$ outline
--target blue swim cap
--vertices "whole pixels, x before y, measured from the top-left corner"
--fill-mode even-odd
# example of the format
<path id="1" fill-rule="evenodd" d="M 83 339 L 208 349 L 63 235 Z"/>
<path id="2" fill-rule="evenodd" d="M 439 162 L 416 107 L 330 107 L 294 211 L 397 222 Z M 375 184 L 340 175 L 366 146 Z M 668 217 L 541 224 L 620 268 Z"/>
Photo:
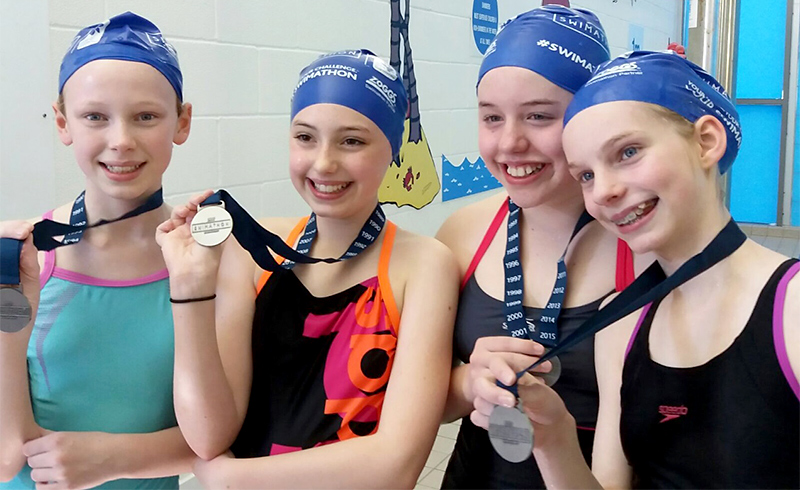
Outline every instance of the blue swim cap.
<path id="1" fill-rule="evenodd" d="M 576 114 L 592 106 L 615 101 L 638 101 L 657 105 L 673 111 L 693 123 L 703 115 L 712 115 L 721 121 L 727 132 L 727 149 L 719 163 L 720 174 L 726 172 L 733 163 L 741 144 L 741 130 L 738 113 L 720 83 L 700 67 L 670 51 L 659 52 L 633 51 L 622 55 L 600 66 L 595 74 L 575 95 L 567 109 L 564 118 L 565 127 Z"/>
<path id="2" fill-rule="evenodd" d="M 304 108 L 315 104 L 326 103 L 342 105 L 358 112 L 374 122 L 387 138 L 392 148 L 393 156 L 398 154 L 401 146 L 408 101 L 402 80 L 390 65 L 370 51 L 362 49 L 336 52 L 322 56 L 304 68 L 300 74 L 300 79 L 294 90 L 291 106 L 291 120 Z"/>
<path id="3" fill-rule="evenodd" d="M 149 64 L 163 74 L 175 90 L 182 102 L 182 77 L 175 48 L 166 41 L 156 25 L 148 20 L 131 12 L 126 12 L 109 19 L 103 23 L 86 27 L 76 35 L 61 63 L 58 86 L 58 92 L 61 93 L 66 82 L 80 67 L 92 61 L 102 59 L 115 59 Z"/>
<path id="4" fill-rule="evenodd" d="M 512 66 L 529 69 L 569 92 L 573 93 L 590 78 L 597 66 L 611 58 L 604 30 L 598 18 L 589 10 L 568 8 L 556 5 L 547 5 L 524 13 L 506 22 L 486 51 L 479 73 L 478 84 L 487 72 L 497 67 Z"/>

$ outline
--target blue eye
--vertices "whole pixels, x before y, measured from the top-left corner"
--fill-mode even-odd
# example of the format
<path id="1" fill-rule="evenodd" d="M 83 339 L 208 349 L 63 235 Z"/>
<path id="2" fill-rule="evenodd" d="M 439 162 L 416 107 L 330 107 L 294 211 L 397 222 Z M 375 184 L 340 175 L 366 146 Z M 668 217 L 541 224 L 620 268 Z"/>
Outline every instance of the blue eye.
<path id="1" fill-rule="evenodd" d="M 96 113 L 85 114 L 84 118 L 89 121 L 96 122 L 96 121 L 100 121 L 104 118 L 102 116 Z"/>
<path id="2" fill-rule="evenodd" d="M 628 147 L 624 148 L 621 154 L 621 159 L 624 160 L 631 158 L 634 156 L 638 153 L 638 148 L 634 147 Z"/>
<path id="3" fill-rule="evenodd" d="M 587 171 L 585 172 L 581 172 L 578 177 L 578 180 L 582 183 L 587 183 L 592 180 L 594 176 L 593 172 Z"/>
<path id="4" fill-rule="evenodd" d="M 149 113 L 145 113 L 140 115 L 140 120 L 145 121 L 152 121 L 157 117 L 153 114 Z"/>

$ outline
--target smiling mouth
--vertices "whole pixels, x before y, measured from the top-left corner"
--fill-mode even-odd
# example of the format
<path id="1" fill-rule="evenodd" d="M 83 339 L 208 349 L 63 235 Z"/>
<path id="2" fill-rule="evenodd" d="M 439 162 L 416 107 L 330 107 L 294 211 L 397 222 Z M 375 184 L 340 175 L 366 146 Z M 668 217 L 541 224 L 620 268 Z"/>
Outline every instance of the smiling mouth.
<path id="1" fill-rule="evenodd" d="M 328 194 L 334 194 L 340 192 L 349 187 L 350 183 L 337 184 L 335 185 L 321 184 L 311 181 L 313 185 L 315 190 L 321 193 Z"/>
<path id="2" fill-rule="evenodd" d="M 632 210 L 624 217 L 622 219 L 613 221 L 614 224 L 618 226 L 629 226 L 639 221 L 644 216 L 650 213 L 659 201 L 659 198 L 654 198 L 640 204 Z"/>
<path id="3" fill-rule="evenodd" d="M 530 175 L 538 173 L 544 168 L 545 164 L 542 163 L 532 165 L 530 164 L 512 166 L 506 165 L 506 172 L 509 176 L 518 178 L 522 177 L 526 177 Z"/>
<path id="4" fill-rule="evenodd" d="M 101 166 L 102 165 L 110 172 L 114 174 L 125 174 L 134 172 L 140 168 L 144 163 L 135 164 L 135 165 L 118 166 L 106 164 L 101 162 Z"/>

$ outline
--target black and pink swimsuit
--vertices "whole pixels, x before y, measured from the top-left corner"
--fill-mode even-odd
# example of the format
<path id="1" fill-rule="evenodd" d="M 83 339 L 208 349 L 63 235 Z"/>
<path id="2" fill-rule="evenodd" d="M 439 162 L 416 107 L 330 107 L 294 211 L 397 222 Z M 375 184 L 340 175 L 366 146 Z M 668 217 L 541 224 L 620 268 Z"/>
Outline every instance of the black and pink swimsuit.
<path id="1" fill-rule="evenodd" d="M 730 347 L 703 365 L 689 368 L 673 368 L 656 363 L 649 356 L 649 334 L 658 303 L 645 307 L 629 344 L 622 375 L 620 432 L 623 449 L 634 474 L 633 488 L 800 488 L 800 386 L 789 364 L 783 332 L 783 314 L 787 283 L 800 269 L 800 262 L 793 258 L 785 262 L 776 270 L 762 291 L 746 326 Z"/>

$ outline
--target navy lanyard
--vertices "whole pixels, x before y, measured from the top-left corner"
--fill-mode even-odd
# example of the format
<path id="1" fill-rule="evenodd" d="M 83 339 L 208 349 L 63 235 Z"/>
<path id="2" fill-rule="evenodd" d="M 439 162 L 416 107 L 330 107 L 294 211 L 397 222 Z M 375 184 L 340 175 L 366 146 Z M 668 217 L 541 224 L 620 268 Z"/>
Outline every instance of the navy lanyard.
<path id="1" fill-rule="evenodd" d="M 574 332 L 555 347 L 548 351 L 537 361 L 523 371 L 517 373 L 517 380 L 528 371 L 569 349 L 583 340 L 592 336 L 604 328 L 651 302 L 664 298 L 674 289 L 712 267 L 735 252 L 745 242 L 747 238 L 732 218 L 712 241 L 698 254 L 694 256 L 685 263 L 672 275 L 667 277 L 657 261 L 607 305 L 592 316 Z M 516 385 L 508 388 L 498 381 L 497 385 L 507 389 L 516 395 L 517 391 Z"/>
<path id="2" fill-rule="evenodd" d="M 163 191 L 160 189 L 148 197 L 144 203 L 133 210 L 117 218 L 109 220 L 102 220 L 89 226 L 84 202 L 85 190 L 80 194 L 73 204 L 69 225 L 55 222 L 49 219 L 44 219 L 34 225 L 33 236 L 34 245 L 40 251 L 49 251 L 59 247 L 76 243 L 80 241 L 85 230 L 134 217 L 158 208 L 163 204 Z M 55 240 L 55 236 L 64 236 L 63 241 Z"/>
<path id="3" fill-rule="evenodd" d="M 57 223 L 49 219 L 43 220 L 35 224 L 32 234 L 34 246 L 40 251 L 49 251 L 59 247 L 76 243 L 80 241 L 85 230 L 91 228 L 133 217 L 160 207 L 163 202 L 162 191 L 160 188 L 142 205 L 118 218 L 110 220 L 102 220 L 89 226 L 84 203 L 85 191 L 80 194 L 73 204 L 70 216 L 70 224 Z M 30 319 L 30 306 L 18 286 L 20 282 L 20 255 L 23 245 L 22 241 L 10 238 L 0 238 L 0 284 L 15 286 L 20 297 L 16 298 L 12 295 L 6 294 L 3 287 L 3 297 L 0 315 L 5 322 L 0 328 L 3 332 L 16 332 L 23 328 Z M 62 240 L 55 240 L 55 236 L 64 236 Z"/>
<path id="4" fill-rule="evenodd" d="M 507 228 L 507 240 L 504 261 L 505 292 L 504 297 L 504 309 L 506 328 L 512 333 L 524 331 L 530 339 L 549 347 L 556 345 L 558 341 L 558 332 L 557 323 L 562 310 L 567 284 L 567 272 L 565 260 L 570 244 L 577 234 L 588 224 L 595 219 L 585 211 L 581 214 L 564 251 L 557 264 L 557 277 L 549 300 L 541 315 L 538 327 L 529 328 L 526 321 L 522 302 L 524 294 L 523 270 L 521 264 L 519 224 L 520 214 L 520 208 L 509 198 L 507 202 L 509 210 Z"/>
<path id="5" fill-rule="evenodd" d="M 268 271 L 275 271 L 280 268 L 291 269 L 298 263 L 311 264 L 320 262 L 333 263 L 354 257 L 365 250 L 376 241 L 387 219 L 378 204 L 346 252 L 340 258 L 326 258 L 322 259 L 311 257 L 308 254 L 317 232 L 316 216 L 312 214 L 307 222 L 304 233 L 298 244 L 298 250 L 294 249 L 279 237 L 263 227 L 243 209 L 227 191 L 219 190 L 203 202 L 201 206 L 223 203 L 233 219 L 233 234 L 242 247 L 246 249 L 261 268 Z M 279 265 L 269 250 L 285 258 L 283 264 Z"/>
<path id="6" fill-rule="evenodd" d="M 85 230 L 91 228 L 133 217 L 160 207 L 163 202 L 163 193 L 161 189 L 149 197 L 145 203 L 133 210 L 118 218 L 110 220 L 103 220 L 88 226 L 84 203 L 85 191 L 80 194 L 73 204 L 69 225 L 55 222 L 49 219 L 42 220 L 34 225 L 33 236 L 34 246 L 41 251 L 49 251 L 59 247 L 79 242 Z M 0 241 L 0 265 L 2 269 L 0 276 L 0 284 L 19 284 L 19 260 L 22 244 L 19 240 L 3 237 Z M 65 236 L 61 241 L 55 239 L 56 236 Z"/>

